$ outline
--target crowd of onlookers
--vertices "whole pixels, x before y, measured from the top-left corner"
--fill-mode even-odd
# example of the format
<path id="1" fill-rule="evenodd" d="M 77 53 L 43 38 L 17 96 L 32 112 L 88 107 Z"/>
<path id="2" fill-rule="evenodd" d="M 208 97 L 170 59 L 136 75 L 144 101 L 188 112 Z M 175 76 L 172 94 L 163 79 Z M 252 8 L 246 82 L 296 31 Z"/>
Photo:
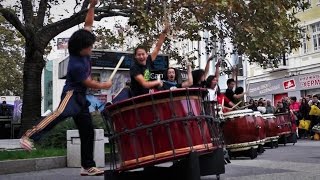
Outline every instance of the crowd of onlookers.
<path id="1" fill-rule="evenodd" d="M 300 122 L 301 124 L 301 120 L 306 120 L 310 121 L 310 125 L 308 129 L 303 129 L 299 128 L 299 138 L 313 138 L 314 133 L 312 129 L 315 125 L 320 124 L 320 116 L 312 115 L 308 115 L 310 114 L 311 106 L 314 105 L 320 108 L 320 101 L 318 96 L 316 95 L 310 96 L 312 95 L 308 95 L 298 100 L 296 97 L 285 97 L 281 100 L 275 103 L 275 107 L 272 103 L 271 100 L 266 100 L 262 98 L 258 100 L 250 99 L 245 105 L 249 108 L 247 109 L 251 109 L 255 111 L 259 111 L 263 114 L 272 114 L 287 113 L 291 112 L 293 114 L 292 119 L 293 117 L 296 122 L 296 124 L 298 127 Z"/>

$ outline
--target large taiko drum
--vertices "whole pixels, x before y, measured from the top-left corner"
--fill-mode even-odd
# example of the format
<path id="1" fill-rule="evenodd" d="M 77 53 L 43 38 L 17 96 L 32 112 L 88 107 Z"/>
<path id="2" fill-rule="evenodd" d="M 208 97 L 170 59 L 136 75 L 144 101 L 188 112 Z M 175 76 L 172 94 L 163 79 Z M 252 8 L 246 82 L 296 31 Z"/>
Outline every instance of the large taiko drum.
<path id="1" fill-rule="evenodd" d="M 291 133 L 291 128 L 292 130 L 290 117 L 289 113 L 281 113 L 279 114 L 275 114 L 276 120 L 275 118 L 276 123 L 279 128 L 279 130 L 278 135 L 281 136 L 289 136 Z"/>
<path id="2" fill-rule="evenodd" d="M 261 113 L 258 111 L 254 111 L 254 114 L 256 125 L 258 129 L 259 138 L 261 146 L 262 145 L 264 145 L 266 138 L 266 132 L 265 123 Z"/>
<path id="3" fill-rule="evenodd" d="M 261 127 L 256 119 L 256 117 L 252 110 L 248 109 L 246 110 L 241 110 L 233 111 L 226 113 L 223 114 L 224 118 L 223 131 L 224 139 L 226 144 L 226 148 L 232 152 L 239 151 L 244 151 L 253 148 L 258 148 L 258 145 L 261 144 L 261 137 L 259 137 L 264 135 L 260 135 Z"/>
<path id="4" fill-rule="evenodd" d="M 191 88 L 189 89 L 178 89 L 170 91 L 163 91 L 139 96 L 119 102 L 107 107 L 105 111 L 105 116 L 107 115 L 114 132 L 110 139 L 116 145 L 120 158 L 120 167 L 115 168 L 119 170 L 128 170 L 178 159 L 189 154 L 190 152 L 209 153 L 222 146 L 222 142 L 217 142 L 213 130 L 219 127 L 212 128 L 215 125 L 213 117 L 207 114 L 204 106 L 203 99 L 206 89 Z"/>
<path id="5" fill-rule="evenodd" d="M 266 132 L 266 143 L 273 142 L 274 142 L 278 141 L 279 137 L 279 127 L 276 122 L 276 116 L 275 118 L 274 114 L 263 114 L 262 117 L 264 119 Z"/>

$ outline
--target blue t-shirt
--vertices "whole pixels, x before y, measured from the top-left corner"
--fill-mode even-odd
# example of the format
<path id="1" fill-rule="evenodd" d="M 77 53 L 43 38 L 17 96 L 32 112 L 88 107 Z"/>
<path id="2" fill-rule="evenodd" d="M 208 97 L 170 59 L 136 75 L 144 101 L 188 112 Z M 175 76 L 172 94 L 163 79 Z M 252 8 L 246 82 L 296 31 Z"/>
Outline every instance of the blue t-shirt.
<path id="1" fill-rule="evenodd" d="M 70 55 L 69 60 L 66 78 L 66 82 L 63 91 L 64 92 L 71 90 L 73 90 L 76 92 L 84 93 L 87 91 L 87 87 L 83 85 L 83 81 L 87 79 L 91 74 L 91 66 L 90 57 L 88 56 L 76 56 Z"/>

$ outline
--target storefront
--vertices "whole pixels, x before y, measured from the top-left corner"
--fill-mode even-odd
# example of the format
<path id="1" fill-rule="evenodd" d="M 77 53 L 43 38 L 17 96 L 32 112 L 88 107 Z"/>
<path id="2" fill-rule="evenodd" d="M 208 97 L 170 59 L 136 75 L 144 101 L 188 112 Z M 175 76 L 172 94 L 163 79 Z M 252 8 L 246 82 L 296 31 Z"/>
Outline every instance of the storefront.
<path id="1" fill-rule="evenodd" d="M 320 94 L 320 72 L 315 73 L 301 75 L 284 78 L 281 78 L 265 82 L 253 83 L 248 85 L 248 94 L 249 98 L 257 99 L 260 98 L 269 99 L 276 103 L 284 97 L 290 97 L 294 96 L 298 99 L 307 95 L 311 95 Z"/>

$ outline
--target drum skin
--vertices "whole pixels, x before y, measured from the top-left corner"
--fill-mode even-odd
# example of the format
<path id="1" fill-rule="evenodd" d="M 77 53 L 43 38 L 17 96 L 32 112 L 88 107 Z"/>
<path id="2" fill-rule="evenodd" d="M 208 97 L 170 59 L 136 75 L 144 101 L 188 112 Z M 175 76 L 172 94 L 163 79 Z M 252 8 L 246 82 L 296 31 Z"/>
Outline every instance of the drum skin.
<path id="1" fill-rule="evenodd" d="M 275 120 L 277 125 L 278 128 L 279 126 L 279 129 L 278 136 L 285 135 L 289 135 L 291 132 L 291 123 L 289 114 L 282 113 L 284 114 L 275 114 L 276 118 Z"/>
<path id="2" fill-rule="evenodd" d="M 279 128 L 276 122 L 276 117 L 272 115 L 273 116 L 265 117 L 264 118 L 265 125 L 266 131 L 266 137 L 273 137 L 278 136 L 279 132 Z"/>
<path id="3" fill-rule="evenodd" d="M 107 109 L 112 119 L 115 134 L 119 136 L 115 138 L 115 140 L 118 148 L 122 170 L 132 169 L 150 164 L 154 164 L 169 161 L 188 154 L 192 151 L 203 152 L 211 152 L 218 147 L 212 143 L 210 131 L 207 122 L 204 118 L 200 118 L 202 102 L 198 92 L 205 90 L 193 89 L 176 89 L 178 90 L 158 92 L 151 95 L 149 94 L 136 97 L 118 103 L 108 107 Z M 166 121 L 171 123 L 165 124 Z"/>

